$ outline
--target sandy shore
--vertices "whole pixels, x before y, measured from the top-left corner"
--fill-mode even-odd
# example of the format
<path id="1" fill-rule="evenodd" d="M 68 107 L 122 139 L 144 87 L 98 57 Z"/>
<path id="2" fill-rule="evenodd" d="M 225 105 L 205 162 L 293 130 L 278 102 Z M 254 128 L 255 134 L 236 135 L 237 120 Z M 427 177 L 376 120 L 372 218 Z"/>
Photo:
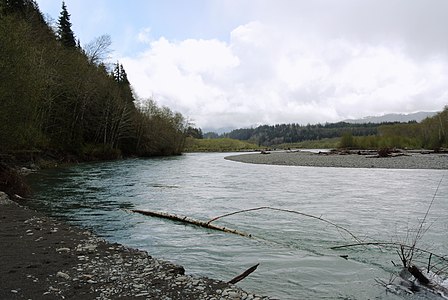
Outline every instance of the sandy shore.
<path id="1" fill-rule="evenodd" d="M 0 192 L 0 299 L 201 299 L 268 299 L 267 297 L 257 296 L 246 292 L 233 285 L 220 281 L 207 278 L 200 278 L 186 275 L 183 267 L 151 257 L 147 252 L 129 248 L 122 245 L 109 243 L 84 230 L 68 225 L 11 201 L 6 194 Z"/>
<path id="2" fill-rule="evenodd" d="M 302 151 L 283 151 L 279 152 L 272 152 L 268 154 L 255 153 L 229 156 L 224 159 L 246 163 L 279 165 L 300 166 L 325 167 L 363 168 L 377 168 L 410 169 L 448 169 L 448 154 L 435 154 L 407 153 L 405 155 L 394 157 L 378 158 L 371 155 L 362 155 L 352 154 L 348 155 L 332 154 L 321 154 Z"/>

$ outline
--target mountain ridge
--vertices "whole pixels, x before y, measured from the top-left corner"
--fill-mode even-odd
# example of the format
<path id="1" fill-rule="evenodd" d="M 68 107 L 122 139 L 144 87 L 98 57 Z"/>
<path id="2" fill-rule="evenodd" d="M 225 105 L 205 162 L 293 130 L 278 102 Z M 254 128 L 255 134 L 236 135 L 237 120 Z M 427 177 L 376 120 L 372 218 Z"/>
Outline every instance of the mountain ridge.
<path id="1" fill-rule="evenodd" d="M 358 119 L 348 119 L 341 121 L 343 122 L 352 123 L 350 124 L 372 123 L 395 122 L 408 122 L 413 121 L 420 122 L 425 119 L 433 116 L 437 114 L 438 112 L 419 111 L 414 113 L 405 114 L 395 113 L 386 114 L 381 116 L 369 116 Z"/>

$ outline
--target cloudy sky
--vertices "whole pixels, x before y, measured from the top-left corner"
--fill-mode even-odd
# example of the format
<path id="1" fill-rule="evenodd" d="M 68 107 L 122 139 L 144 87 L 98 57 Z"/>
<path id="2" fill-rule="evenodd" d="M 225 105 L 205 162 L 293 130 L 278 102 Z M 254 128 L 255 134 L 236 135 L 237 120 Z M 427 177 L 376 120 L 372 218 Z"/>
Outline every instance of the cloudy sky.
<path id="1" fill-rule="evenodd" d="M 208 130 L 254 126 L 262 124 L 293 123 L 308 124 L 330 122 L 389 113 L 409 113 L 419 111 L 439 111 L 448 103 L 448 0 L 182 0 L 65 0 L 76 36 L 85 44 L 104 34 L 109 34 L 112 39 L 112 62 L 119 60 L 124 66 L 136 94 L 143 99 L 153 98 L 160 104 L 182 113 L 199 127 Z M 37 0 L 41 11 L 56 20 L 61 9 L 61 0 Z"/>

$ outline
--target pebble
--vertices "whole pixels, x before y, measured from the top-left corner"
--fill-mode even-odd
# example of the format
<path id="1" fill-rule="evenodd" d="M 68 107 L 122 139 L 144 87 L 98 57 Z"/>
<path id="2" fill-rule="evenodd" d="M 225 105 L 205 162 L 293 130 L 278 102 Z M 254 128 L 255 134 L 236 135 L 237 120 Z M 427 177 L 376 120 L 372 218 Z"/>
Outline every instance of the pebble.
<path id="1" fill-rule="evenodd" d="M 301 166 L 323 167 L 366 168 L 406 169 L 448 169 L 448 156 L 445 154 L 430 154 L 408 153 L 404 156 L 383 158 L 370 158 L 364 155 L 350 154 L 352 155 L 340 155 L 336 154 L 330 155 L 321 155 L 304 151 L 290 153 L 282 151 L 272 152 L 268 155 L 254 154 L 256 153 L 247 154 L 243 154 L 225 157 L 225 159 L 246 163 L 280 165 Z"/>
<path id="2" fill-rule="evenodd" d="M 67 280 L 70 279 L 70 276 L 67 274 L 63 272 L 59 271 L 60 272 L 57 272 L 56 276 Z"/>
<path id="3" fill-rule="evenodd" d="M 56 249 L 56 252 L 69 252 L 70 250 L 70 248 L 67 248 L 63 247 L 65 248 L 60 248 Z"/>
<path id="4" fill-rule="evenodd" d="M 244 299 L 245 295 L 253 295 L 244 292 L 236 286 L 229 285 L 224 282 L 207 278 L 200 278 L 185 274 L 184 268 L 169 262 L 153 258 L 146 252 L 115 244 L 111 245 L 88 232 L 78 233 L 84 234 L 82 242 L 75 246 L 53 248 L 55 252 L 73 256 L 78 259 L 77 264 L 69 270 L 61 270 L 40 280 L 28 274 L 29 281 L 38 282 L 48 287 L 40 298 L 62 299 L 69 298 L 77 287 L 86 287 L 99 295 L 96 299 L 101 300 L 122 298 L 127 299 L 139 298 L 146 299 L 165 299 L 176 300 L 180 299 L 219 300 Z M 38 223 L 42 223 L 42 219 L 33 217 L 23 223 L 32 225 Z M 57 232 L 59 229 L 51 223 L 51 232 Z M 262 296 L 256 298 L 254 294 L 253 299 L 265 300 L 270 298 Z M 33 234 L 33 229 L 27 229 L 25 234 Z M 50 232 L 48 226 L 42 226 L 45 232 Z M 19 293 L 19 289 L 12 289 L 11 293 Z M 64 239 L 56 244 L 60 246 L 64 244 Z M 42 240 L 39 237 L 36 241 Z"/>

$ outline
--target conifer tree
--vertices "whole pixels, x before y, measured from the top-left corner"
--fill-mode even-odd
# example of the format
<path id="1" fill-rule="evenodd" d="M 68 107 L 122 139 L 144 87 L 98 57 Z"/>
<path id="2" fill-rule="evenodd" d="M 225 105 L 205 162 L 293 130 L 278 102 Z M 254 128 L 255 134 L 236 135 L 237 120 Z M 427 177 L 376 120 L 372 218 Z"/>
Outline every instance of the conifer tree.
<path id="1" fill-rule="evenodd" d="M 118 62 L 117 62 L 112 73 L 112 75 L 115 81 L 118 83 L 126 85 L 129 85 L 130 83 L 128 79 L 127 74 L 123 66 L 123 65 Z"/>
<path id="2" fill-rule="evenodd" d="M 129 85 L 130 83 L 128 79 L 126 71 L 125 72 L 124 68 L 122 64 L 120 64 L 120 68 L 121 72 L 120 72 L 121 74 L 120 79 L 120 83 L 122 83 L 126 85 Z"/>
<path id="3" fill-rule="evenodd" d="M 58 33 L 59 39 L 62 43 L 64 45 L 67 47 L 76 47 L 76 43 L 75 39 L 74 34 L 71 28 L 72 25 L 70 21 L 70 15 L 67 10 L 65 3 L 64 1 L 62 4 L 62 10 L 60 14 L 60 16 L 58 20 Z"/>

